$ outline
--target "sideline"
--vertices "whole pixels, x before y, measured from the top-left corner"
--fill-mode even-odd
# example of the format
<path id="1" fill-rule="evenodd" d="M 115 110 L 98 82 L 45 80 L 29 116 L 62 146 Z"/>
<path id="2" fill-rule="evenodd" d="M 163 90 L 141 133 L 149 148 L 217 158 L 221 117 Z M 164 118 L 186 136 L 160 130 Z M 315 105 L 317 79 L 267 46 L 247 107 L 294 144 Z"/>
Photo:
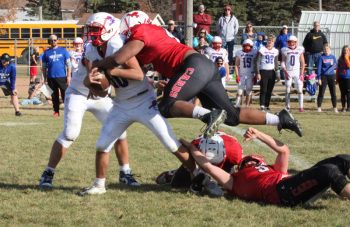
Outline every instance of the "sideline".
<path id="1" fill-rule="evenodd" d="M 0 126 L 6 126 L 10 127 L 17 126 L 27 126 L 38 125 L 42 125 L 45 123 L 33 122 L 0 122 Z"/>
<path id="2" fill-rule="evenodd" d="M 303 169 L 308 168 L 312 166 L 309 162 L 304 159 L 296 154 L 292 152 L 291 151 L 289 158 L 292 163 L 298 168 Z M 230 130 L 235 133 L 240 135 L 243 136 L 246 130 L 239 127 L 228 126 L 223 124 L 219 126 Z M 256 139 L 255 139 L 251 142 L 253 142 L 264 148 L 268 150 L 272 153 L 274 153 L 267 145 Z"/>

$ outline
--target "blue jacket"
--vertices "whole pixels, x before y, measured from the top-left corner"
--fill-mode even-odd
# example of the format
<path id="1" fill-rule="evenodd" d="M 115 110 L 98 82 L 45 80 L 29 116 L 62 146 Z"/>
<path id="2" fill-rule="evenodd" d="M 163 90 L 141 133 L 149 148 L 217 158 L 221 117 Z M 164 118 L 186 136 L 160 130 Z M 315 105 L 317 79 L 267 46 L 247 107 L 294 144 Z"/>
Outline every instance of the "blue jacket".
<path id="1" fill-rule="evenodd" d="M 285 34 L 282 34 L 278 35 L 278 36 L 275 43 L 274 47 L 280 50 L 281 49 L 284 47 L 287 47 L 287 42 L 288 38 L 292 35 L 289 33 Z"/>
<path id="2" fill-rule="evenodd" d="M 12 91 L 15 90 L 16 84 L 16 68 L 14 64 L 12 63 L 11 63 L 5 67 L 0 63 L 0 86 L 3 85 L 7 86 L 9 85 Z"/>
<path id="3" fill-rule="evenodd" d="M 341 63 L 339 60 L 338 66 L 338 70 L 337 68 L 338 73 L 338 77 L 341 78 L 346 79 L 350 79 L 350 68 L 348 68 L 345 62 L 344 63 L 344 59 Z"/>
<path id="4" fill-rule="evenodd" d="M 317 79 L 320 79 L 322 75 L 328 76 L 332 76 L 335 75 L 335 71 L 337 67 L 337 61 L 334 55 L 330 54 L 331 55 L 322 54 L 318 61 L 317 66 Z"/>

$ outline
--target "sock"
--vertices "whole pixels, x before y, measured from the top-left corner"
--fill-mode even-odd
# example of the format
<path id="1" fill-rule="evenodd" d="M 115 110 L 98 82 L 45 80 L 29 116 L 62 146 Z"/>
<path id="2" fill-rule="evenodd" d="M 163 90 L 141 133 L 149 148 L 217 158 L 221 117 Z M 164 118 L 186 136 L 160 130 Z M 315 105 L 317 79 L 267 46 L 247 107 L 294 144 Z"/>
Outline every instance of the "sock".
<path id="1" fill-rule="evenodd" d="M 280 123 L 279 118 L 277 115 L 269 113 L 266 113 L 266 125 L 278 125 Z"/>
<path id="2" fill-rule="evenodd" d="M 98 187 L 103 188 L 105 187 L 105 182 L 106 178 L 96 178 L 94 184 L 94 185 Z"/>
<path id="3" fill-rule="evenodd" d="M 212 112 L 211 111 L 202 107 L 198 106 L 195 106 L 193 110 L 192 117 L 196 119 L 197 119 L 208 113 Z"/>
<path id="4" fill-rule="evenodd" d="M 130 173 L 131 171 L 129 164 L 124 164 L 120 166 L 119 167 L 119 171 L 121 171 L 125 173 Z"/>
<path id="5" fill-rule="evenodd" d="M 55 172 L 55 168 L 54 168 L 47 166 L 45 170 L 46 171 L 54 173 Z"/>
<path id="6" fill-rule="evenodd" d="M 303 94 L 301 93 L 302 94 L 298 94 L 299 106 L 299 108 L 303 108 Z"/>

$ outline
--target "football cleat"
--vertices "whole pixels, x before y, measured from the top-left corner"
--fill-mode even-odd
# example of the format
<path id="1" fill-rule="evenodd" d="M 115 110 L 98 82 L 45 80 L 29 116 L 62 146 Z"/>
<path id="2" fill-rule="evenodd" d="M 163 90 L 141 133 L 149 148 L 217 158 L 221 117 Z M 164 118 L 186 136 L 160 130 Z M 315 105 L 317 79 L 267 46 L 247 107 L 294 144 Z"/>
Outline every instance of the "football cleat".
<path id="1" fill-rule="evenodd" d="M 209 176 L 204 173 L 199 173 L 198 175 L 193 178 L 192 183 L 190 187 L 189 191 L 197 195 L 201 195 L 206 192 L 210 196 L 214 197 L 218 197 L 223 196 L 224 193 L 220 186 L 215 182 L 211 180 Z"/>
<path id="2" fill-rule="evenodd" d="M 91 195 L 98 195 L 106 193 L 106 191 L 105 187 L 99 187 L 95 185 L 92 186 L 88 188 L 86 188 L 82 191 L 78 193 L 80 196 Z"/>
<path id="3" fill-rule="evenodd" d="M 197 195 L 201 195 L 203 192 L 203 181 L 205 180 L 206 176 L 204 173 L 201 173 L 199 174 L 192 179 L 192 182 L 189 189 L 190 192 Z"/>
<path id="4" fill-rule="evenodd" d="M 155 181 L 156 181 L 157 184 L 162 185 L 170 185 L 177 170 L 176 168 L 176 170 L 172 170 L 163 172 L 157 177 Z"/>
<path id="5" fill-rule="evenodd" d="M 277 127 L 279 132 L 280 131 L 283 129 L 294 131 L 299 137 L 302 137 L 303 135 L 302 130 L 300 126 L 297 121 L 293 118 L 292 114 L 286 109 L 284 109 L 278 113 L 279 120 L 280 122 Z"/>
<path id="6" fill-rule="evenodd" d="M 215 109 L 211 111 L 211 112 L 204 115 L 199 119 L 206 123 L 207 123 L 207 127 L 205 129 L 203 133 L 203 137 L 205 138 L 209 138 L 213 136 L 218 129 L 219 125 L 225 121 L 227 117 L 227 114 L 225 110 Z"/>
<path id="7" fill-rule="evenodd" d="M 210 195 L 208 196 L 216 197 L 220 197 L 224 195 L 224 193 L 221 187 L 214 181 L 209 178 L 211 177 L 207 177 L 205 181 L 203 187 L 204 185 L 204 190 Z"/>
<path id="8" fill-rule="evenodd" d="M 126 185 L 131 186 L 140 186 L 140 183 L 134 178 L 132 173 L 131 170 L 127 173 L 126 173 L 122 171 L 119 172 L 119 182 Z"/>
<path id="9" fill-rule="evenodd" d="M 54 175 L 54 172 L 47 170 L 45 170 L 42 175 L 39 182 L 39 188 L 42 189 L 52 189 L 53 185 L 52 183 Z"/>
<path id="10" fill-rule="evenodd" d="M 16 111 L 15 114 L 15 116 L 22 116 L 22 113 L 20 111 Z"/>

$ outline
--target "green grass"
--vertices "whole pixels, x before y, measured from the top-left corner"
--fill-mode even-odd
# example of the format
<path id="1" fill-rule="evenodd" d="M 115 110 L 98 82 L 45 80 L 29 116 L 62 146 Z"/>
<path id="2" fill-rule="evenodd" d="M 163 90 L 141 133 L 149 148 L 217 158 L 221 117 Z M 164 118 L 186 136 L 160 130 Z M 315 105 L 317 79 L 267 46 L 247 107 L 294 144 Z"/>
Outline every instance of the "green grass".
<path id="1" fill-rule="evenodd" d="M 183 190 L 172 190 L 168 187 L 155 185 L 154 179 L 161 171 L 178 167 L 179 163 L 171 154 L 166 151 L 152 133 L 139 124 L 134 124 L 128 131 L 131 166 L 142 186 L 136 189 L 121 186 L 117 182 L 117 163 L 113 153 L 107 178 L 108 190 L 106 194 L 99 196 L 80 197 L 76 195 L 81 189 L 90 185 L 94 179 L 94 145 L 99 133 L 100 125 L 90 113 L 86 114 L 80 136 L 57 168 L 54 183 L 56 188 L 51 191 L 41 191 L 37 189 L 38 180 L 47 163 L 52 143 L 63 128 L 63 117 L 53 120 L 49 106 L 23 109 L 24 116 L 20 118 L 15 117 L 7 99 L 0 98 L 0 128 L 1 147 L 0 170 L 0 226 L 259 226 L 350 226 L 348 215 L 350 211 L 349 201 L 340 200 L 333 192 L 329 191 L 311 208 L 298 207 L 293 209 L 247 202 L 232 198 L 218 198 L 200 197 L 190 194 Z M 350 113 L 341 113 L 337 115 L 332 113 L 316 113 L 308 110 L 305 114 L 294 114 L 304 128 L 305 135 L 302 139 L 292 133 L 284 132 L 280 135 L 274 127 L 261 126 L 257 127 L 287 143 L 291 151 L 291 169 L 299 170 L 310 165 L 323 158 L 340 153 L 349 153 Z M 178 136 L 189 140 L 198 135 L 202 124 L 198 121 L 186 119 L 171 119 L 170 122 Z M 274 156 L 272 152 L 256 143 L 243 143 L 244 153 L 258 153 L 266 156 L 268 161 L 272 161 Z M 223 127 L 225 131 L 234 135 L 242 141 L 242 136 L 233 132 L 231 128 Z M 248 125 L 240 125 L 237 129 L 244 130 Z"/>

